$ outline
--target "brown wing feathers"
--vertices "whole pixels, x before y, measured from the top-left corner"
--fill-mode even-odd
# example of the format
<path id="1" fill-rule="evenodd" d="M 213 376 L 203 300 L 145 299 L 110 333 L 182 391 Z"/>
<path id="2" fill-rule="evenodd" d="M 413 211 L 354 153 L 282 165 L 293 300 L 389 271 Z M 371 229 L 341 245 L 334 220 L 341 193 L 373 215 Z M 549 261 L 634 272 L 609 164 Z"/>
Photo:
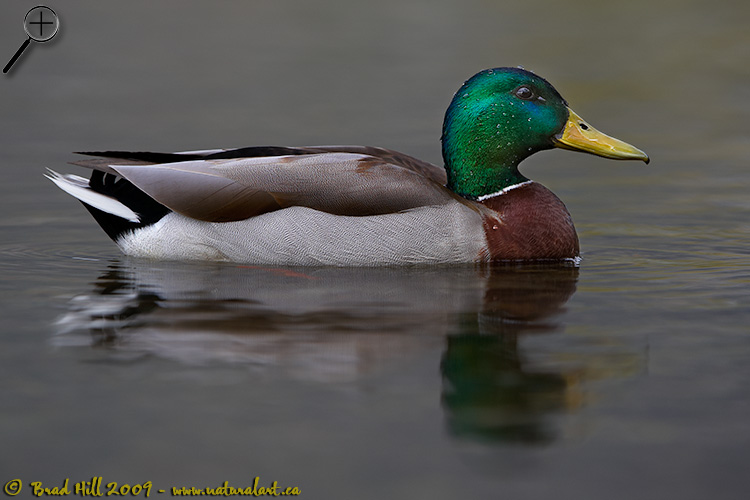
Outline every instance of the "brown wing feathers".
<path id="1" fill-rule="evenodd" d="M 255 147 L 209 154 L 182 154 L 109 151 L 98 153 L 113 158 L 85 160 L 75 164 L 120 175 L 160 204 L 174 211 L 196 219 L 217 222 L 240 220 L 289 206 L 303 206 L 339 215 L 372 215 L 396 212 L 420 206 L 444 203 L 452 197 L 442 186 L 445 181 L 444 171 L 435 166 L 400 153 L 378 148 L 354 146 L 333 146 L 309 148 Z M 167 163 L 149 166 L 149 161 L 171 160 Z"/>

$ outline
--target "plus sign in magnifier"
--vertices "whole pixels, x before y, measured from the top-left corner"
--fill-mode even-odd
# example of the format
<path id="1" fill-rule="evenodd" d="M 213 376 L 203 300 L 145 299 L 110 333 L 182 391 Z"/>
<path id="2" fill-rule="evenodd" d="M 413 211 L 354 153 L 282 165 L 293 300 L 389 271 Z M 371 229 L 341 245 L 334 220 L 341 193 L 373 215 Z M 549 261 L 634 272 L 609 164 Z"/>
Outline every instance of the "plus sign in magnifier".
<path id="1" fill-rule="evenodd" d="M 24 29 L 29 38 L 25 41 L 13 56 L 3 70 L 6 74 L 28 46 L 32 40 L 39 42 L 46 42 L 52 39 L 57 33 L 60 25 L 58 16 L 51 8 L 44 6 L 37 6 L 28 11 L 24 20 Z"/>

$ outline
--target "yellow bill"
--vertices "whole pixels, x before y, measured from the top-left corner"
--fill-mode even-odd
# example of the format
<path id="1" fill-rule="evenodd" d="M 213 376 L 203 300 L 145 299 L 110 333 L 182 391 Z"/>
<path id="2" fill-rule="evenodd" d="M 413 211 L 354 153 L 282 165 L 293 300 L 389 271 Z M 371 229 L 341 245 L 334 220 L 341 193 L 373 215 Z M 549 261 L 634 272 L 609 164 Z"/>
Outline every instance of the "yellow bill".
<path id="1" fill-rule="evenodd" d="M 647 154 L 635 147 L 618 139 L 609 136 L 597 130 L 582 119 L 569 108 L 569 119 L 563 130 L 553 139 L 555 147 L 584 152 L 612 159 L 627 160 L 641 160 L 648 164 L 650 160 Z"/>

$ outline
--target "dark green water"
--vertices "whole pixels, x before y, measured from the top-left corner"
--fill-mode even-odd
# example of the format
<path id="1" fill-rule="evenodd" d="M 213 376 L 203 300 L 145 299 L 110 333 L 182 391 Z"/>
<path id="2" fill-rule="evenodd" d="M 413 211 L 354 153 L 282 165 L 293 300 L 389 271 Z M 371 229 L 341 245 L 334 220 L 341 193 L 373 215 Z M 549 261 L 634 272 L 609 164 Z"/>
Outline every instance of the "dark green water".
<path id="1" fill-rule="evenodd" d="M 656 2 L 402 2 L 85 2 L 50 2 L 61 17 L 61 33 L 48 45 L 32 44 L 11 73 L 0 78 L 0 347 L 0 483 L 21 478 L 28 499 L 32 480 L 50 486 L 102 478 L 136 485 L 150 480 L 157 489 L 251 485 L 257 475 L 262 485 L 299 486 L 305 499 L 480 498 L 741 499 L 750 489 L 747 467 L 750 447 L 750 145 L 746 126 L 750 118 L 750 36 L 746 3 Z M 549 187 L 565 201 L 579 230 L 584 260 L 576 268 L 274 269 L 249 266 L 142 262 L 123 258 L 81 206 L 42 177 L 45 166 L 66 172 L 71 151 L 97 149 L 181 150 L 266 144 L 368 144 L 394 148 L 438 163 L 441 117 L 457 86 L 480 68 L 519 64 L 550 79 L 578 113 L 599 129 L 639 146 L 653 157 L 650 165 L 619 163 L 558 150 L 536 155 L 524 164 L 523 173 Z M 25 38 L 20 21 L 32 4 L 4 2 L 0 7 L 0 44 L 8 60 Z"/>

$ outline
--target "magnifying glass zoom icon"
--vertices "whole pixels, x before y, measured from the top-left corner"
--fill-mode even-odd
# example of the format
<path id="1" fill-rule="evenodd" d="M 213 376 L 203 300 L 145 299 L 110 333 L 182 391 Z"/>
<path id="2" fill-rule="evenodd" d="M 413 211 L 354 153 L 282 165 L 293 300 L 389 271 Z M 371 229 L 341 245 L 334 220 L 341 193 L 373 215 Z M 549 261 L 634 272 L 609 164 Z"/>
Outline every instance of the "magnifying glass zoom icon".
<path id="1" fill-rule="evenodd" d="M 39 42 L 45 42 L 51 40 L 57 33 L 59 29 L 59 19 L 57 15 L 51 8 L 44 6 L 38 6 L 29 10 L 26 15 L 24 21 L 24 29 L 28 37 L 16 52 L 2 71 L 6 74 L 28 46 L 32 40 Z"/>

